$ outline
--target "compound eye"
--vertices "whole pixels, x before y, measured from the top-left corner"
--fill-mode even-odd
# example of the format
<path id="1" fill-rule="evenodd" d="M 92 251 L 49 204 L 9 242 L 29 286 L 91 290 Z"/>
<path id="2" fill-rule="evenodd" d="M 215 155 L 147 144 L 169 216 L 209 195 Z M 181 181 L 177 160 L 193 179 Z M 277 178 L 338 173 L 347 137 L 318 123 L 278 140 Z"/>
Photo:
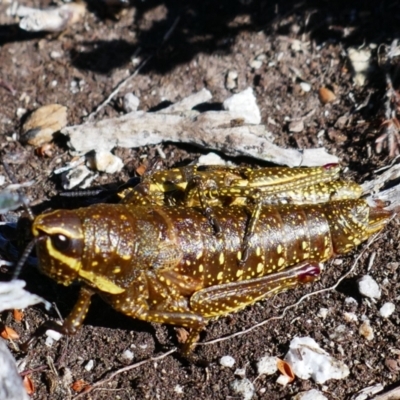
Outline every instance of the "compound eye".
<path id="1" fill-rule="evenodd" d="M 69 250 L 71 246 L 71 239 L 66 236 L 61 234 L 57 234 L 55 235 L 51 235 L 51 240 L 53 245 L 55 249 L 61 252 L 65 252 Z"/>

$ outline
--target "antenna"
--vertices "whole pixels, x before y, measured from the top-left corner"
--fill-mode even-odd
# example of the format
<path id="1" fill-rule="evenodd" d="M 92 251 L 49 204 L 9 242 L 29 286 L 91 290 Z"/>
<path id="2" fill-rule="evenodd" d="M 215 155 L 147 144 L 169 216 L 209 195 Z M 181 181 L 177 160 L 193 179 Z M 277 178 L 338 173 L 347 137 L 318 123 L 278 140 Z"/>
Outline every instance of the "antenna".
<path id="1" fill-rule="evenodd" d="M 29 242 L 21 256 L 16 266 L 15 267 L 13 275 L 11 280 L 17 280 L 19 276 L 24 265 L 27 260 L 28 257 L 36 243 L 37 239 L 35 238 Z"/>

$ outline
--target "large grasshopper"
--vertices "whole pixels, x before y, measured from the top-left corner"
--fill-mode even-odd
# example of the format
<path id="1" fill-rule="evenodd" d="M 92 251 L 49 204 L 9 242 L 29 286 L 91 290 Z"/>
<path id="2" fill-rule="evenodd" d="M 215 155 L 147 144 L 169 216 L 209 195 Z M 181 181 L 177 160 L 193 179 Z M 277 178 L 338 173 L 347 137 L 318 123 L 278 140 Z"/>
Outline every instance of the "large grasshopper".
<path id="1" fill-rule="evenodd" d="M 32 228 L 41 270 L 59 283 L 66 285 L 78 280 L 82 285 L 78 301 L 60 329 L 65 333 L 74 334 L 82 323 L 89 308 L 91 296 L 96 292 L 117 310 L 129 316 L 151 322 L 166 323 L 185 327 L 191 330 L 183 351 L 188 354 L 197 340 L 198 335 L 210 319 L 228 314 L 281 291 L 315 279 L 320 274 L 320 264 L 339 254 L 348 252 L 384 227 L 392 214 L 381 207 L 371 207 L 360 197 L 361 189 L 357 184 L 338 180 L 339 167 L 331 166 L 299 169 L 271 168 L 256 170 L 244 168 L 208 167 L 203 170 L 192 167 L 157 173 L 147 178 L 135 188 L 124 192 L 120 204 L 99 204 L 74 210 L 56 210 L 36 216 Z"/>

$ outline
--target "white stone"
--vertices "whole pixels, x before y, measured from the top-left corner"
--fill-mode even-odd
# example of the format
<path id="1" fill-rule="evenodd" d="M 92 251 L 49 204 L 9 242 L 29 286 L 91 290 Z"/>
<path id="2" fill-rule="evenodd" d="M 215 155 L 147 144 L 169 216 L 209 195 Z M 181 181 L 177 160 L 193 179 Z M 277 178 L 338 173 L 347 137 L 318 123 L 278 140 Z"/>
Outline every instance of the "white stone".
<path id="1" fill-rule="evenodd" d="M 357 300 L 352 297 L 346 297 L 344 301 L 346 303 L 344 304 L 351 305 L 358 305 L 358 304 Z"/>
<path id="2" fill-rule="evenodd" d="M 346 322 L 357 322 L 358 320 L 358 318 L 356 314 L 352 312 L 344 312 L 344 318 Z"/>
<path id="3" fill-rule="evenodd" d="M 223 102 L 223 106 L 225 110 L 229 111 L 233 118 L 242 118 L 246 123 L 251 124 L 256 124 L 256 125 L 261 123 L 261 116 L 260 111 L 255 98 L 253 91 L 251 86 L 243 91 L 230 97 Z"/>
<path id="4" fill-rule="evenodd" d="M 94 362 L 93 360 L 89 360 L 86 364 L 84 368 L 85 368 L 85 370 L 89 372 L 90 371 L 92 370 L 94 366 Z"/>
<path id="5" fill-rule="evenodd" d="M 61 333 L 51 329 L 48 329 L 45 333 L 47 337 L 51 338 L 52 340 L 57 341 L 63 336 Z"/>
<path id="6" fill-rule="evenodd" d="M 184 392 L 183 387 L 181 385 L 177 384 L 174 388 L 175 393 L 179 394 L 183 394 Z"/>
<path id="7" fill-rule="evenodd" d="M 58 58 L 62 57 L 63 53 L 59 51 L 51 51 L 50 56 L 53 59 L 58 59 Z"/>
<path id="8" fill-rule="evenodd" d="M 220 361 L 220 365 L 226 367 L 231 368 L 233 367 L 235 363 L 235 359 L 232 357 L 228 355 L 226 356 L 221 357 Z"/>
<path id="9" fill-rule="evenodd" d="M 259 375 L 265 374 L 266 375 L 271 375 L 275 373 L 278 370 L 277 365 L 277 358 L 273 356 L 263 356 L 257 363 L 257 371 Z"/>
<path id="10" fill-rule="evenodd" d="M 243 396 L 243 400 L 251 400 L 254 394 L 255 389 L 253 384 L 249 379 L 245 378 L 244 379 L 236 380 L 232 382 L 231 386 L 233 390 L 237 393 L 242 395 Z"/>
<path id="11" fill-rule="evenodd" d="M 225 85 L 225 86 L 228 90 L 232 90 L 237 88 L 238 84 L 237 83 L 238 75 L 237 71 L 233 70 L 229 70 L 226 76 Z"/>
<path id="12" fill-rule="evenodd" d="M 291 341 L 289 350 L 285 357 L 285 359 L 291 366 L 295 375 L 302 379 L 309 379 L 310 377 L 317 383 L 322 384 L 328 380 L 333 379 L 343 379 L 349 375 L 349 368 L 342 362 L 333 358 L 315 342 L 315 340 L 310 337 L 296 337 Z"/>
<path id="13" fill-rule="evenodd" d="M 16 115 L 19 119 L 20 118 L 26 114 L 27 110 L 24 108 L 18 107 L 20 108 L 17 108 Z"/>
<path id="14" fill-rule="evenodd" d="M 112 174 L 121 171 L 123 167 L 123 161 L 118 157 L 109 152 L 105 151 L 96 152 L 94 159 L 94 166 L 96 170 Z"/>
<path id="15" fill-rule="evenodd" d="M 328 400 L 328 398 L 321 392 L 316 389 L 311 389 L 311 390 L 303 392 L 297 394 L 290 399 L 294 400 Z"/>
<path id="16" fill-rule="evenodd" d="M 276 383 L 277 383 L 285 387 L 290 381 L 290 377 L 286 375 L 281 375 L 277 378 Z"/>
<path id="17" fill-rule="evenodd" d="M 124 109 L 127 113 L 137 111 L 140 102 L 139 98 L 132 93 L 128 93 L 124 96 L 123 101 L 123 105 Z"/>
<path id="18" fill-rule="evenodd" d="M 312 88 L 311 84 L 310 84 L 307 82 L 300 82 L 300 86 L 303 91 L 306 92 L 310 92 L 311 88 Z"/>
<path id="19" fill-rule="evenodd" d="M 380 309 L 379 311 L 380 315 L 384 318 L 388 318 L 395 310 L 395 305 L 391 302 L 386 302 Z"/>
<path id="20" fill-rule="evenodd" d="M 223 159 L 216 153 L 212 152 L 208 153 L 208 154 L 200 156 L 196 164 L 201 165 L 231 165 L 231 163 L 227 162 Z"/>
<path id="21" fill-rule="evenodd" d="M 242 377 L 245 377 L 246 373 L 246 369 L 244 368 L 237 368 L 234 373 L 234 375 L 244 378 Z"/>
<path id="22" fill-rule="evenodd" d="M 318 312 L 318 316 L 322 318 L 323 319 L 324 319 L 328 316 L 329 310 L 326 308 L 320 308 Z"/>
<path id="23" fill-rule="evenodd" d="M 365 82 L 370 66 L 371 62 L 371 50 L 364 47 L 363 49 L 355 48 L 348 48 L 348 57 L 353 70 L 353 79 L 355 84 L 359 86 L 363 86 Z"/>
<path id="24" fill-rule="evenodd" d="M 304 124 L 303 120 L 300 119 L 300 120 L 291 121 L 288 127 L 290 132 L 297 133 L 302 132 L 304 129 Z"/>
<path id="25" fill-rule="evenodd" d="M 372 277 L 368 275 L 364 275 L 363 277 L 358 280 L 358 286 L 360 294 L 361 294 L 366 297 L 373 299 L 379 299 L 381 296 L 381 290 L 378 284 Z"/>
<path id="26" fill-rule="evenodd" d="M 134 358 L 134 356 L 133 352 L 128 349 L 123 352 L 122 357 L 127 360 L 130 361 Z"/>
<path id="27" fill-rule="evenodd" d="M 250 63 L 250 67 L 255 70 L 259 69 L 262 66 L 263 62 L 262 60 L 257 59 L 253 59 Z"/>

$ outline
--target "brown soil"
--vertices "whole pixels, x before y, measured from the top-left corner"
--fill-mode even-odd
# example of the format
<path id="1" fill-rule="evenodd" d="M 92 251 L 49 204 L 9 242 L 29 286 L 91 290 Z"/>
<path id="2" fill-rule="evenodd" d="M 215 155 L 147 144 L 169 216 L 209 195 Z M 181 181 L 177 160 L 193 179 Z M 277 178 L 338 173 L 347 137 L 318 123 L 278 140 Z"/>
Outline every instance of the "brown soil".
<path id="1" fill-rule="evenodd" d="M 338 155 L 348 177 L 361 181 L 371 177 L 374 170 L 392 162 L 386 153 L 376 155 L 375 140 L 384 117 L 385 71 L 377 62 L 377 44 L 390 45 L 398 35 L 400 8 L 398 2 L 356 1 L 280 1 L 168 1 L 134 1 L 132 6 L 115 13 L 94 1 L 88 1 L 89 10 L 84 19 L 61 34 L 29 33 L 23 31 L 4 13 L 9 4 L 0 4 L 0 50 L 1 74 L 0 145 L 19 182 L 33 179 L 37 182 L 27 193 L 37 213 L 48 207 L 75 207 L 92 199 L 61 200 L 53 197 L 62 190 L 59 179 L 50 172 L 71 159 L 61 139 L 57 142 L 50 158 L 38 157 L 32 148 L 13 140 L 21 122 L 21 115 L 45 104 L 58 103 L 68 107 L 69 124 L 78 124 L 106 98 L 120 81 L 136 70 L 136 57 L 154 56 L 146 66 L 96 118 L 117 116 L 121 111 L 119 98 L 132 91 L 141 99 L 140 109 L 149 110 L 166 101 L 174 102 L 205 87 L 211 91 L 215 102 L 221 102 L 233 93 L 226 89 L 225 78 L 230 69 L 238 72 L 237 92 L 250 86 L 254 89 L 263 119 L 279 145 L 303 148 L 325 146 L 330 153 Z M 246 368 L 246 377 L 255 384 L 254 399 L 287 399 L 304 389 L 319 388 L 331 399 L 346 399 L 364 387 L 379 383 L 390 386 L 398 381 L 400 366 L 399 310 L 384 320 L 377 311 L 385 301 L 398 302 L 398 221 L 394 220 L 358 263 L 355 274 L 334 291 L 313 297 L 287 313 L 285 317 L 238 337 L 196 349 L 195 355 L 208 363 L 190 363 L 176 353 L 119 375 L 82 398 L 93 399 L 217 399 L 242 398 L 231 389 L 235 368 Z M 83 328 L 76 336 L 62 339 L 48 348 L 41 338 L 27 354 L 15 353 L 16 360 L 25 360 L 25 372 L 30 371 L 35 387 L 34 399 L 69 399 L 78 395 L 69 386 L 78 379 L 93 384 L 127 364 L 122 355 L 127 348 L 133 352 L 132 364 L 159 355 L 177 344 L 177 331 L 170 326 L 152 325 L 119 315 L 99 299 L 95 299 Z M 324 386 L 298 379 L 284 388 L 276 383 L 277 375 L 257 377 L 256 363 L 264 355 L 284 356 L 294 336 L 310 336 L 332 355 L 346 363 L 352 371 L 347 379 L 327 382 Z M 272 301 L 264 301 L 233 315 L 211 323 L 201 337 L 202 342 L 232 334 L 274 315 L 306 293 L 329 286 L 348 270 L 361 248 L 328 264 L 318 283 L 284 293 Z M 73 306 L 78 287 L 61 288 L 33 268 L 26 268 L 22 276 L 30 290 L 55 303 L 64 318 Z M 132 177 L 142 160 L 148 165 L 158 158 L 156 148 L 150 147 L 115 151 L 126 163 L 121 174 L 99 175 L 92 186 L 120 183 Z M 372 47 L 373 60 L 371 73 L 364 87 L 354 87 L 345 51 L 350 46 Z M 45 321 L 58 316 L 39 306 L 26 310 L 23 322 L 19 325 L 5 312 L 3 322 L 16 329 L 24 341 Z M 167 157 L 162 163 L 165 168 L 188 162 L 205 153 L 190 147 L 165 144 L 161 146 Z M 382 286 L 383 296 L 376 304 L 361 298 L 354 282 L 367 272 Z M 369 341 L 358 333 L 363 315 L 370 319 L 376 337 Z M 304 116 L 313 110 L 314 114 L 305 119 L 305 129 L 300 133 L 289 133 L 289 120 Z M 318 98 L 319 87 L 330 87 L 338 98 L 334 103 L 323 105 Z M 358 316 L 358 322 L 345 322 L 344 312 L 350 310 L 344 299 L 353 296 L 358 302 L 350 309 Z M 229 354 L 237 360 L 233 370 L 219 365 L 219 358 Z M 260 53 L 267 56 L 260 68 L 254 70 L 250 64 Z M 49 1 L 26 0 L 26 6 L 46 7 Z M 330 311 L 324 320 L 317 314 L 322 306 Z M 311 83 L 311 92 L 303 92 L 300 81 Z M 332 337 L 338 325 L 345 325 L 344 333 Z M 85 368 L 90 359 L 95 362 L 90 373 Z M 367 264 L 373 254 L 377 255 L 370 270 Z"/>

